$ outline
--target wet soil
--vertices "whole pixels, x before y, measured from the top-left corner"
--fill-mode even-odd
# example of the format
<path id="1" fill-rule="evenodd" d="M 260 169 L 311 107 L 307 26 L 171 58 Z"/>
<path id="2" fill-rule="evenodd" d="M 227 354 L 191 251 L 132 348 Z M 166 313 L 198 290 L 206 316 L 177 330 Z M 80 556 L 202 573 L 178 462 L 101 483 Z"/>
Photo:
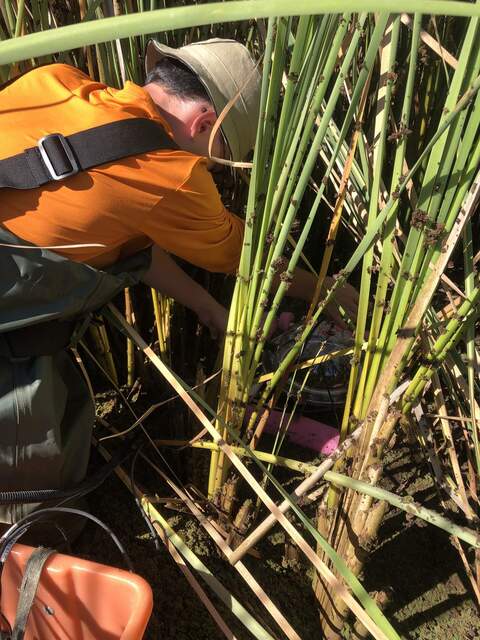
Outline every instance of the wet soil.
<path id="1" fill-rule="evenodd" d="M 378 538 L 365 573 L 364 584 L 369 591 L 383 589 L 388 591 L 391 599 L 387 614 L 402 637 L 413 640 L 472 640 L 480 638 L 480 619 L 472 589 L 457 551 L 447 533 L 398 509 L 390 509 L 381 526 Z M 401 446 L 390 453 L 383 484 L 390 490 L 412 495 L 415 500 L 432 509 L 441 511 L 437 494 L 428 471 L 428 466 L 419 456 L 418 450 L 414 447 Z M 453 511 L 449 517 L 455 518 Z"/>
<path id="2" fill-rule="evenodd" d="M 402 637 L 411 640 L 473 640 L 480 637 L 480 620 L 472 592 L 457 552 L 445 532 L 391 508 L 384 520 L 362 580 L 368 591 L 384 590 L 389 596 L 386 613 Z M 114 474 L 89 499 L 91 511 L 107 523 L 124 544 L 138 573 L 146 578 L 154 590 L 154 611 L 145 636 L 145 640 L 216 640 L 224 637 L 211 618 L 164 547 L 156 551 L 144 521 L 129 492 Z M 311 590 L 311 572 L 301 559 L 292 561 L 291 546 L 286 544 L 282 530 L 274 529 L 258 548 L 258 557 L 246 556 L 246 565 L 285 615 L 303 640 L 321 639 L 317 606 Z M 208 536 L 193 518 L 184 513 L 159 506 L 163 515 L 229 591 L 236 597 L 276 639 L 285 637 L 237 573 L 222 559 Z M 438 499 L 426 465 L 412 446 L 401 442 L 389 456 L 383 483 L 385 487 L 403 494 L 413 494 L 416 500 L 432 508 L 438 508 Z M 122 566 L 122 560 L 117 550 L 102 530 L 89 523 L 74 547 L 75 554 L 116 566 Z M 207 588 L 207 592 L 230 628 L 239 640 L 248 640 L 253 637 Z M 156 484 L 143 466 L 139 464 L 138 479 L 161 496 L 172 495 L 157 479 Z M 185 466 L 191 463 L 167 457 L 167 462 L 182 480 L 189 479 Z M 310 451 L 297 447 L 284 453 L 299 459 L 312 459 Z M 94 451 L 91 468 L 96 468 L 103 464 L 103 459 Z"/>

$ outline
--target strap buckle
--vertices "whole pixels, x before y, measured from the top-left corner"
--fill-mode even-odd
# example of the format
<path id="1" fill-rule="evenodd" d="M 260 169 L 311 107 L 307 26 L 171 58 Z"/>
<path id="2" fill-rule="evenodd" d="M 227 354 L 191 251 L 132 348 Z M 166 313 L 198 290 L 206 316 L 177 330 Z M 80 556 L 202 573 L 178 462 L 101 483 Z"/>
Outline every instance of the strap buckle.
<path id="1" fill-rule="evenodd" d="M 67 140 L 63 135 L 59 133 L 51 134 L 42 137 L 37 143 L 42 159 L 47 169 L 51 179 L 56 180 L 62 180 L 79 172 L 80 168 Z M 46 149 L 45 143 L 50 140 L 55 140 L 59 142 L 72 168 L 71 170 L 58 174 L 55 169 Z"/>

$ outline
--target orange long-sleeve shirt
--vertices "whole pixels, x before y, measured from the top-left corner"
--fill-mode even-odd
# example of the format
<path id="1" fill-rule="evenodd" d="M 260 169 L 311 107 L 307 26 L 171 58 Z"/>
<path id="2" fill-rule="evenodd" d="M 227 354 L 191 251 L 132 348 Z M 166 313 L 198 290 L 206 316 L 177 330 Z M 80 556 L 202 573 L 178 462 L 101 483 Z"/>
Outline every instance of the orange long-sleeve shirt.
<path id="1" fill-rule="evenodd" d="M 91 243 L 100 243 L 106 247 L 56 250 L 69 258 L 99 267 L 104 267 L 153 243 L 173 254 L 211 271 L 232 272 L 238 266 L 243 234 L 243 222 L 225 209 L 204 159 L 182 150 L 161 150 L 119 160 L 33 190 L 0 189 L 0 222 L 9 230 L 22 238 L 39 246 Z M 128 81 L 120 91 L 93 80 L 77 69 L 64 64 L 55 64 L 32 70 L 0 92 L 0 158 L 9 157 L 35 145 L 40 138 L 53 132 L 67 135 L 113 121 L 135 117 L 145 117 L 157 121 L 168 130 L 168 126 L 158 113 L 146 90 Z"/>

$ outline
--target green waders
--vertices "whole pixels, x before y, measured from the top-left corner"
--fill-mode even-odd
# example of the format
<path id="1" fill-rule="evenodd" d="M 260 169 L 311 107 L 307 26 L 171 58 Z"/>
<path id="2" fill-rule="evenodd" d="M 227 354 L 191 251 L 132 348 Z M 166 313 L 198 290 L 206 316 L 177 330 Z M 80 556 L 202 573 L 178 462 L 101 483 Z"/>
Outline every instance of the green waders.
<path id="1" fill-rule="evenodd" d="M 25 249 L 0 246 L 0 491 L 47 489 L 66 489 L 84 479 L 88 463 L 94 415 L 94 406 L 82 375 L 74 363 L 68 350 L 74 327 L 91 312 L 100 308 L 126 287 L 136 283 L 150 264 L 150 252 L 146 251 L 118 264 L 109 273 L 69 260 L 49 251 L 36 248 Z M 13 523 L 36 508 L 38 504 L 0 505 L 0 522 Z M 0 227 L 0 244 L 28 244 Z"/>

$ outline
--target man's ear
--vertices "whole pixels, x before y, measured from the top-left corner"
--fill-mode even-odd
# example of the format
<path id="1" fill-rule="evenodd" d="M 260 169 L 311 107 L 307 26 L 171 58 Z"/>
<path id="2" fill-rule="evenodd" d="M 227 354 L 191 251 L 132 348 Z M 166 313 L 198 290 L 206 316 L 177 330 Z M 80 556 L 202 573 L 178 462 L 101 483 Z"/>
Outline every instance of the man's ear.
<path id="1" fill-rule="evenodd" d="M 190 122 L 189 132 L 192 139 L 196 138 L 199 135 L 211 130 L 217 118 L 215 110 L 211 107 L 207 107 L 201 106 L 195 113 Z"/>

